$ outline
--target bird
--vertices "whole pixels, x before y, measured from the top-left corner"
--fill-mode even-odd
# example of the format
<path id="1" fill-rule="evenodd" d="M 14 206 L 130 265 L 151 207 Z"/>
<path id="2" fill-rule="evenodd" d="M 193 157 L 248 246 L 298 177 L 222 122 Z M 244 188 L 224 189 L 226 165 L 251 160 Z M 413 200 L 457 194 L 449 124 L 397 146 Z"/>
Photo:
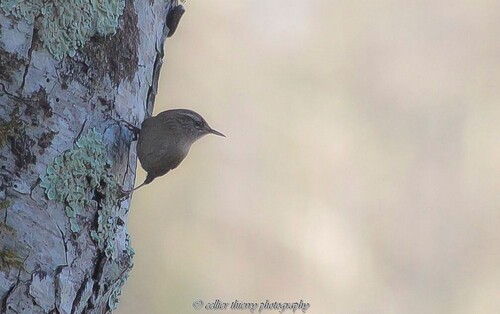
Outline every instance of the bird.
<path id="1" fill-rule="evenodd" d="M 202 137 L 208 134 L 212 134 L 225 137 L 222 133 L 211 128 L 201 115 L 189 109 L 173 109 L 164 111 L 153 117 L 146 118 L 142 123 L 140 131 L 138 133 L 137 154 L 142 167 L 147 173 L 145 181 L 141 184 L 128 192 L 134 191 L 150 183 L 156 178 L 165 175 L 171 170 L 177 168 L 187 155 L 192 144 Z"/>

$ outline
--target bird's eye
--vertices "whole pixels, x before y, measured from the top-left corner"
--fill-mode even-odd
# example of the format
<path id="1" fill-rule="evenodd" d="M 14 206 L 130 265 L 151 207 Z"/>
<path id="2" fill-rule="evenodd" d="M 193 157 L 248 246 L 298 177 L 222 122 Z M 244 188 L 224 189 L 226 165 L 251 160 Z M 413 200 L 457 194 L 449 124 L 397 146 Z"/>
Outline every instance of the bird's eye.
<path id="1" fill-rule="evenodd" d="M 198 130 L 199 129 L 202 127 L 203 123 L 200 121 L 195 121 L 195 126 Z"/>

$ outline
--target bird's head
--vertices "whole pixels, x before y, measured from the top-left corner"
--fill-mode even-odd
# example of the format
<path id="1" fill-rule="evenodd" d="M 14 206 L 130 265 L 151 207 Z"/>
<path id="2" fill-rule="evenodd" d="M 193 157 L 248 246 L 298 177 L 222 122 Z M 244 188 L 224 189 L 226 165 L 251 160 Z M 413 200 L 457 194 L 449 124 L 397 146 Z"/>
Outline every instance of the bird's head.
<path id="1" fill-rule="evenodd" d="M 173 109 L 162 112 L 158 116 L 159 118 L 164 119 L 168 125 L 176 134 L 181 135 L 191 144 L 205 135 L 212 134 L 225 137 L 225 135 L 211 128 L 202 116 L 195 112 L 187 109 Z"/>

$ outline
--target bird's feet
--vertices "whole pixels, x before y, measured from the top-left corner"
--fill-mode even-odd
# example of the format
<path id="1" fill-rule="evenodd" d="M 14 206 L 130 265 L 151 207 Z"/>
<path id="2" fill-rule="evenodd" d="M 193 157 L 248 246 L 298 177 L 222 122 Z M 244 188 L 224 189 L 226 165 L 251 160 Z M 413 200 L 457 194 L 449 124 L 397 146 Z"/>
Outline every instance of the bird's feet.
<path id="1" fill-rule="evenodd" d="M 117 192 L 117 198 L 120 202 L 125 200 L 125 199 L 129 198 L 131 193 L 134 190 L 124 190 L 121 186 L 120 188 Z"/>
<path id="2" fill-rule="evenodd" d="M 139 134 L 141 130 L 140 128 L 139 128 L 127 121 L 122 119 L 120 119 L 119 122 L 123 124 L 124 124 L 124 126 L 132 132 L 134 136 L 132 140 L 135 141 L 138 139 Z"/>

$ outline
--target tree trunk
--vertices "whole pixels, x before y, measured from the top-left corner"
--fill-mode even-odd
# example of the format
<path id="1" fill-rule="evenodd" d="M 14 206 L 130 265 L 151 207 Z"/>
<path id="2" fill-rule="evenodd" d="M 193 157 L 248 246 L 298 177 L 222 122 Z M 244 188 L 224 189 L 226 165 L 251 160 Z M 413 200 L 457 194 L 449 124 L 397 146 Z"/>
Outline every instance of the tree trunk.
<path id="1" fill-rule="evenodd" d="M 133 1 L 129 0 L 0 0 L 0 313 L 105 313 L 115 308 L 122 287 L 132 266 L 133 253 L 126 227 L 129 198 L 123 199 L 121 191 L 131 189 L 134 183 L 136 162 L 134 135 L 125 122 L 136 126 L 152 112 L 163 54 L 163 43 L 168 31 L 166 24 L 167 13 L 176 4 L 174 0 Z"/>

